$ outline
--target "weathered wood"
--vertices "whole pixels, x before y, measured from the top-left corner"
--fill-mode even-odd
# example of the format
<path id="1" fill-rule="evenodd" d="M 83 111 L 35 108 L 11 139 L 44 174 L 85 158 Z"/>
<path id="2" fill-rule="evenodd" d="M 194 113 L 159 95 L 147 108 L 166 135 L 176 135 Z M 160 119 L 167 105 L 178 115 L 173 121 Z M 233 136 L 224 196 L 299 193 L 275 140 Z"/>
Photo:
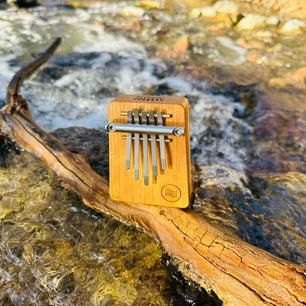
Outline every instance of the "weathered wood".
<path id="1" fill-rule="evenodd" d="M 17 71 L 10 84 L 7 104 L 0 112 L 0 127 L 1 133 L 6 133 L 25 149 L 33 153 L 45 163 L 68 186 L 81 196 L 85 204 L 99 211 L 112 216 L 124 222 L 128 222 L 143 229 L 156 238 L 169 254 L 178 260 L 179 267 L 184 274 L 197 282 L 208 290 L 213 290 L 223 301 L 225 305 L 306 305 L 306 270 L 302 267 L 286 261 L 244 242 L 233 236 L 213 227 L 191 211 L 184 211 L 177 208 L 143 205 L 113 201 L 109 196 L 108 182 L 95 173 L 83 157 L 70 152 L 55 138 L 41 129 L 32 119 L 26 101 L 19 94 L 20 82 L 14 78 L 21 78 Z M 29 72 L 33 71 L 32 66 L 27 66 Z M 25 78 L 26 73 L 21 76 Z"/>

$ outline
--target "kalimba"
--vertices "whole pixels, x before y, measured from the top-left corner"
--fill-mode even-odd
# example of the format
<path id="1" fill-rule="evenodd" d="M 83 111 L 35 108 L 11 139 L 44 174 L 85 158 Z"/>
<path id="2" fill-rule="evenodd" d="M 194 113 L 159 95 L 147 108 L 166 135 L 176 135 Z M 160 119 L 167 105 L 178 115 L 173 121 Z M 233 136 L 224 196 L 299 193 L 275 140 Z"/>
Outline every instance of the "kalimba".
<path id="1" fill-rule="evenodd" d="M 105 128 L 109 133 L 110 193 L 111 197 L 116 200 L 136 203 L 178 207 L 184 208 L 190 205 L 192 191 L 190 161 L 189 116 L 188 100 L 184 97 L 137 95 L 121 95 L 109 104 L 109 122 L 105 123 Z"/>

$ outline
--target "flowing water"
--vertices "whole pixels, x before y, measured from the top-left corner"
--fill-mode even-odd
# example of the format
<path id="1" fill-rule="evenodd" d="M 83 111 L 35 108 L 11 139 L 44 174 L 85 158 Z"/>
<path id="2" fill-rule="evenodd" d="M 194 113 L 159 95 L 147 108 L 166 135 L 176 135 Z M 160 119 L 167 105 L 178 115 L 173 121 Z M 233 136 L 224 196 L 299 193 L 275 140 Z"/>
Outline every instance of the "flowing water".
<path id="1" fill-rule="evenodd" d="M 61 36 L 64 42 L 47 64 L 23 84 L 22 94 L 28 100 L 33 117 L 38 124 L 51 131 L 72 151 L 86 155 L 97 172 L 108 178 L 107 138 L 102 131 L 107 117 L 108 103 L 119 94 L 161 94 L 186 96 L 190 103 L 190 123 L 193 178 L 196 194 L 194 210 L 212 223 L 228 228 L 241 238 L 276 255 L 305 266 L 305 136 L 305 108 L 300 97 L 290 89 L 274 91 L 256 83 L 263 75 L 255 75 L 236 85 L 237 76 L 219 69 L 223 65 L 237 67 L 246 64 L 250 51 L 239 44 L 237 34 L 205 24 L 189 17 L 189 12 L 183 5 L 163 6 L 148 10 L 126 1 L 109 2 L 103 1 L 67 5 L 57 2 L 27 10 L 11 8 L 0 11 L 0 106 L 4 105 L 5 90 L 10 78 L 22 65 L 30 60 L 30 54 L 44 50 L 56 36 Z M 76 195 L 62 188 L 52 173 L 32 155 L 18 150 L 4 138 L 0 138 L 0 302 L 5 305 L 216 305 L 220 302 L 180 275 L 159 245 L 146 234 L 87 208 Z M 299 67 L 303 40 L 293 46 L 294 38 L 286 37 L 273 43 L 283 52 L 274 52 L 271 62 L 282 61 L 289 67 Z M 213 83 L 205 76 L 213 71 L 227 80 L 222 83 Z M 276 30 L 268 28 L 271 37 L 276 36 Z M 268 69 L 267 76 L 276 70 L 274 66 Z M 184 37 L 188 37 L 189 45 L 185 46 Z M 208 68 L 207 61 L 216 66 Z M 74 126 L 87 128 L 68 128 Z"/>

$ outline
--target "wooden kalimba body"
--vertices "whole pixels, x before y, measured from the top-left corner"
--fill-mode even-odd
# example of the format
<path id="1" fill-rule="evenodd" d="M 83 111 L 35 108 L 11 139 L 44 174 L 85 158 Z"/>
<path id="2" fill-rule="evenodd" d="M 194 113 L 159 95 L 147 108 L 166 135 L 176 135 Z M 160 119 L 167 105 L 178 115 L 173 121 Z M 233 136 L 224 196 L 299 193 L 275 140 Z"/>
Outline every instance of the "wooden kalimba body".
<path id="1" fill-rule="evenodd" d="M 183 97 L 135 95 L 121 95 L 109 104 L 109 122 L 106 123 L 105 128 L 109 133 L 110 193 L 111 197 L 116 200 L 137 203 L 185 208 L 190 205 L 192 191 L 190 161 L 189 116 L 188 100 Z"/>

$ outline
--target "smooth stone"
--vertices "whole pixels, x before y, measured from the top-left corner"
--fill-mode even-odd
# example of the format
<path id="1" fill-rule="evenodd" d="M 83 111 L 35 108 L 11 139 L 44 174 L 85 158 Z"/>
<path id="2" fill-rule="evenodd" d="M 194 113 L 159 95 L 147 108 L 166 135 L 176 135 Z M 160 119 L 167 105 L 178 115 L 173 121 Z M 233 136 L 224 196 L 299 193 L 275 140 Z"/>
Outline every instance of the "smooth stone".
<path id="1" fill-rule="evenodd" d="M 254 28 L 262 26 L 266 24 L 266 22 L 267 18 L 265 16 L 257 14 L 249 14 L 244 18 L 240 20 L 236 27 L 237 30 L 253 30 Z"/>
<path id="2" fill-rule="evenodd" d="M 280 21 L 278 17 L 276 16 L 272 16 L 266 19 L 266 24 L 269 25 L 277 25 Z"/>
<path id="3" fill-rule="evenodd" d="M 221 13 L 233 14 L 238 12 L 238 6 L 234 3 L 230 1 L 224 0 L 220 1 L 217 1 L 213 6 L 213 8 L 216 12 Z"/>
<path id="4" fill-rule="evenodd" d="M 125 6 L 127 7 L 123 7 L 120 11 L 123 16 L 129 16 L 138 17 L 142 17 L 145 12 L 144 8 L 131 6 Z"/>
<path id="5" fill-rule="evenodd" d="M 196 8 L 192 9 L 189 15 L 190 18 L 198 18 L 202 16 L 207 17 L 212 17 L 216 16 L 216 11 L 212 8 L 214 7 L 205 7 L 203 8 Z"/>
<path id="6" fill-rule="evenodd" d="M 303 21 L 298 19 L 293 19 L 288 21 L 281 27 L 280 32 L 283 33 L 287 34 L 288 33 L 298 33 L 302 31 L 304 29 L 306 29 L 306 22 Z"/>
<path id="7" fill-rule="evenodd" d="M 202 16 L 205 17 L 213 17 L 218 15 L 219 14 L 234 14 L 238 12 L 238 6 L 234 3 L 230 1 L 224 0 L 223 0 L 216 2 L 213 6 L 209 6 L 200 8 L 195 8 L 190 11 L 189 16 L 191 18 L 197 18 Z"/>

